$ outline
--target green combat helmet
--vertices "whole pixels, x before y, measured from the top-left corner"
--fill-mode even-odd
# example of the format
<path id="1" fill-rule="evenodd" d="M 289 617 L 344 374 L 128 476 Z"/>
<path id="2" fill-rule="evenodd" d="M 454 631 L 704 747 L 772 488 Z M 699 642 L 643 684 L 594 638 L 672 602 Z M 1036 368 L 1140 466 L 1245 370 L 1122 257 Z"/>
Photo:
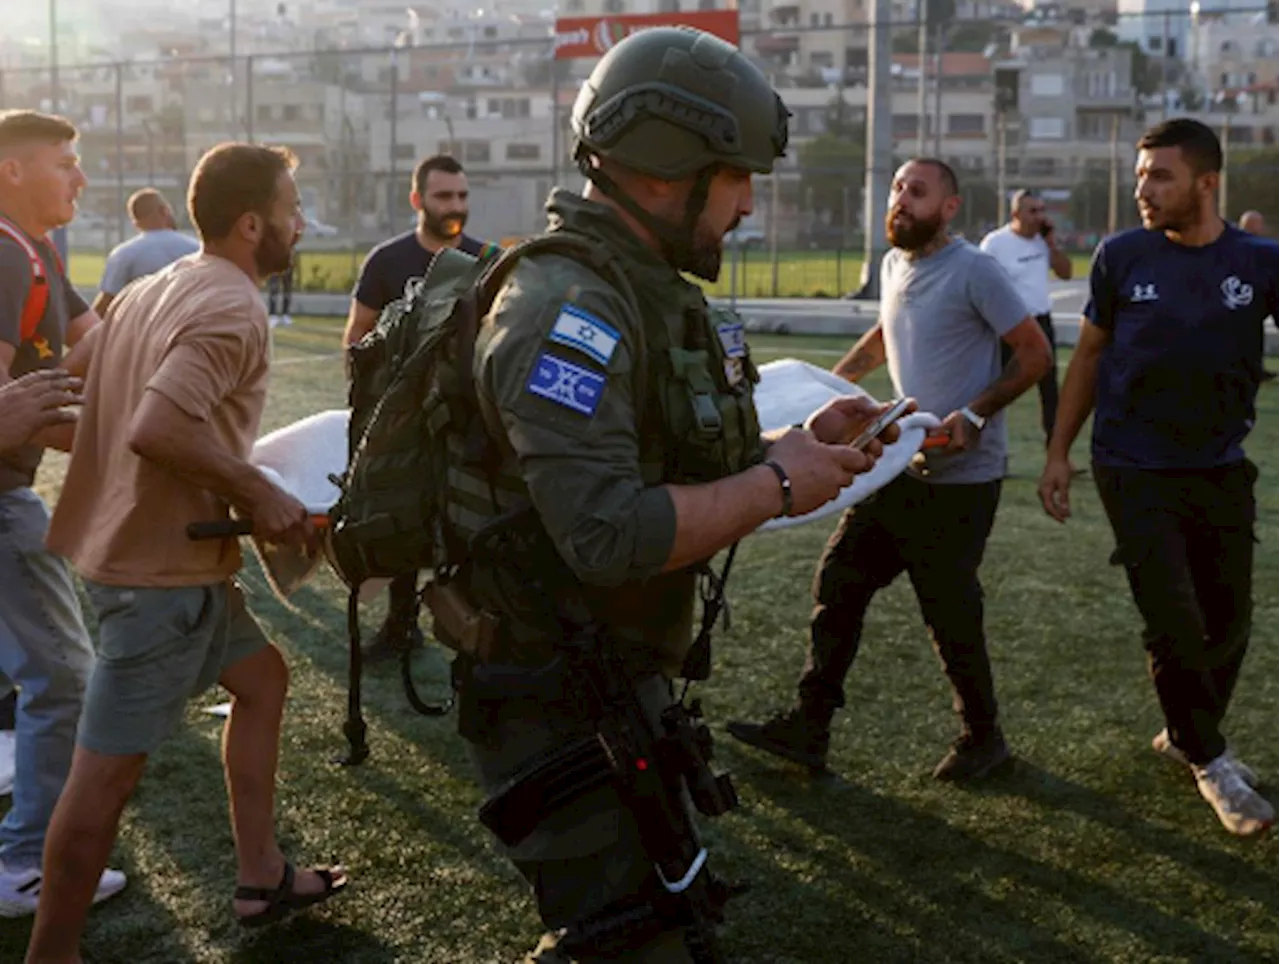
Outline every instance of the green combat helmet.
<path id="1" fill-rule="evenodd" d="M 671 248 L 667 255 L 678 268 L 692 245 L 693 228 L 704 206 L 709 183 L 718 166 L 728 166 L 755 173 L 768 173 L 787 147 L 789 112 L 763 73 L 734 46 L 716 36 L 687 27 L 650 28 L 626 37 L 602 58 L 580 90 L 573 109 L 574 157 L 582 173 Z M 666 180 L 698 176 L 686 209 L 684 223 L 678 227 L 654 217 L 624 193 L 612 179 L 589 161 L 592 154 L 611 160 L 635 172 Z"/>

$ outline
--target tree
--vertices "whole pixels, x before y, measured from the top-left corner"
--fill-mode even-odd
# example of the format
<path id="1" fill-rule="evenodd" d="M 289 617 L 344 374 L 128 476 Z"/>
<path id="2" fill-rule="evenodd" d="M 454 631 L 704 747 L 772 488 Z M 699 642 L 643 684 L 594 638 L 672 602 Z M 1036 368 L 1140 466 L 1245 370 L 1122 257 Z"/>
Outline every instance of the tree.
<path id="1" fill-rule="evenodd" d="M 831 223 L 855 223 L 859 197 L 865 177 L 865 150 L 862 144 L 824 133 L 800 147 L 798 160 L 801 172 L 801 191 L 816 212 L 826 212 Z"/>
<path id="2" fill-rule="evenodd" d="M 995 186 L 985 179 L 965 177 L 961 175 L 960 182 L 961 207 L 958 216 L 959 226 L 971 227 L 995 223 L 999 215 L 997 190 Z"/>
<path id="3" fill-rule="evenodd" d="M 1109 200 L 1110 178 L 1106 171 L 1091 167 L 1087 169 L 1084 178 L 1077 183 L 1072 190 L 1069 205 L 1072 222 L 1076 229 L 1084 231 L 1100 231 L 1106 229 Z"/>
<path id="4" fill-rule="evenodd" d="M 1245 210 L 1253 209 L 1260 211 L 1268 222 L 1273 233 L 1280 218 L 1278 208 L 1278 185 L 1276 175 L 1277 166 L 1280 162 L 1280 152 L 1276 147 L 1243 149 L 1233 149 L 1228 146 L 1227 163 L 1227 209 L 1221 213 L 1230 221 L 1236 221 Z"/>
<path id="5" fill-rule="evenodd" d="M 1132 52 L 1131 75 L 1134 86 L 1138 93 L 1144 95 L 1151 95 L 1156 93 L 1162 88 L 1162 64 L 1151 60 L 1138 44 L 1133 42 L 1118 45 L 1127 48 Z"/>
<path id="6" fill-rule="evenodd" d="M 826 114 L 826 132 L 802 145 L 798 152 L 802 196 L 815 212 L 826 212 L 830 224 L 855 223 L 859 200 L 865 177 L 865 125 L 838 94 L 829 104 Z"/>

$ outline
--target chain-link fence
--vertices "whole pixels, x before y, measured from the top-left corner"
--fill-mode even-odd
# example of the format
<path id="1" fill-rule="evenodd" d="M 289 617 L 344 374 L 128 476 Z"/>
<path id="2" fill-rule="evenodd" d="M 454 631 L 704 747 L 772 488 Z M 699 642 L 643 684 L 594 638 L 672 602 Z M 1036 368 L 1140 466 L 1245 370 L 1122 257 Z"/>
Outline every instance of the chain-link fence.
<path id="1" fill-rule="evenodd" d="M 105 252 L 132 232 L 123 209 L 130 192 L 148 185 L 162 190 L 181 213 L 188 176 L 204 150 L 230 139 L 286 144 L 301 158 L 298 179 L 308 220 L 300 276 L 303 289 L 347 291 L 368 248 L 416 223 L 408 200 L 415 163 L 434 152 L 453 152 L 467 169 L 471 187 L 469 233 L 497 240 L 530 235 L 543 226 L 543 201 L 555 183 L 577 191 L 583 182 L 571 163 L 568 119 L 577 89 L 593 60 L 559 60 L 548 23 L 495 19 L 382 48 L 257 52 L 239 57 L 186 57 L 74 66 L 23 68 L 0 71 L 0 106 L 55 109 L 78 124 L 84 168 L 91 182 L 69 234 L 77 283 L 95 285 Z M 1101 235 L 1137 223 L 1132 198 L 1133 145 L 1143 128 L 1165 117 L 1190 114 L 1215 127 L 1228 151 L 1224 214 L 1255 208 L 1277 223 L 1275 5 L 1213 14 L 1201 12 L 1089 21 L 1073 14 L 1028 14 L 970 0 L 930 0 L 924 24 L 914 19 L 914 8 L 898 9 L 888 31 L 892 157 L 875 159 L 884 167 L 921 153 L 945 158 L 959 174 L 962 204 L 953 228 L 974 241 L 1006 218 L 1008 194 L 1026 186 L 1040 191 L 1066 248 L 1086 256 Z M 754 212 L 728 241 L 724 274 L 715 291 L 750 296 L 839 295 L 859 287 L 866 217 L 882 217 L 884 199 L 865 197 L 871 29 L 865 24 L 838 25 L 804 0 L 779 0 L 763 11 L 743 5 L 741 46 L 770 74 L 791 110 L 792 146 L 773 176 L 757 179 Z"/>

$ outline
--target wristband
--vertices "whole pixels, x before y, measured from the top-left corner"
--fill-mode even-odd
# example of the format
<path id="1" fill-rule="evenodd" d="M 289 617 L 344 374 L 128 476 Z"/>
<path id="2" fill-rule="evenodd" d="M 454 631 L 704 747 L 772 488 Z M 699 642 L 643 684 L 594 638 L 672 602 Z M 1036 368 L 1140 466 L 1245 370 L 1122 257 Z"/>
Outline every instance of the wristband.
<path id="1" fill-rule="evenodd" d="M 771 468 L 777 477 L 782 491 L 782 510 L 779 516 L 791 516 L 793 509 L 793 500 L 791 482 L 787 474 L 780 464 L 774 460 L 768 459 L 763 464 Z"/>

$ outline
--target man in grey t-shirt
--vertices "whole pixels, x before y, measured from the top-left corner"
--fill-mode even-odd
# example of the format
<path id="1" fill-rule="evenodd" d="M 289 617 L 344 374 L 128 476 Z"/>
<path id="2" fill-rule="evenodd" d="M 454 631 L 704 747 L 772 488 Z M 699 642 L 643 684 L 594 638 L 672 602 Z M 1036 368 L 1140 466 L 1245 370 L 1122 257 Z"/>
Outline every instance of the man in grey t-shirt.
<path id="1" fill-rule="evenodd" d="M 105 315 L 112 300 L 130 283 L 138 278 L 155 273 L 180 258 L 199 251 L 199 244 L 195 239 L 176 230 L 176 219 L 170 205 L 160 192 L 151 188 L 145 188 L 133 193 L 128 202 L 129 215 L 139 234 L 114 248 L 107 259 L 99 291 L 92 306 L 100 317 Z"/>
<path id="2" fill-rule="evenodd" d="M 1049 343 L 1006 273 L 990 255 L 950 235 L 947 227 L 961 205 L 955 173 L 941 161 L 917 158 L 897 170 L 891 189 L 885 229 L 894 248 L 882 261 L 880 321 L 833 370 L 853 382 L 887 362 L 896 395 L 915 397 L 920 410 L 943 417 L 944 446 L 929 449 L 919 464 L 844 515 L 817 568 L 810 646 L 796 705 L 761 724 L 734 721 L 728 731 L 741 741 L 811 767 L 825 767 L 834 712 L 845 704 L 843 683 L 857 652 L 865 614 L 873 595 L 907 571 L 952 689 L 962 725 L 961 735 L 933 772 L 940 780 L 978 780 L 1010 757 L 997 720 L 997 708 L 983 625 L 983 596 L 977 573 L 997 509 L 1006 452 L 1004 408 L 1039 380 L 1052 364 Z M 1001 370 L 1001 341 L 1014 353 Z"/>

